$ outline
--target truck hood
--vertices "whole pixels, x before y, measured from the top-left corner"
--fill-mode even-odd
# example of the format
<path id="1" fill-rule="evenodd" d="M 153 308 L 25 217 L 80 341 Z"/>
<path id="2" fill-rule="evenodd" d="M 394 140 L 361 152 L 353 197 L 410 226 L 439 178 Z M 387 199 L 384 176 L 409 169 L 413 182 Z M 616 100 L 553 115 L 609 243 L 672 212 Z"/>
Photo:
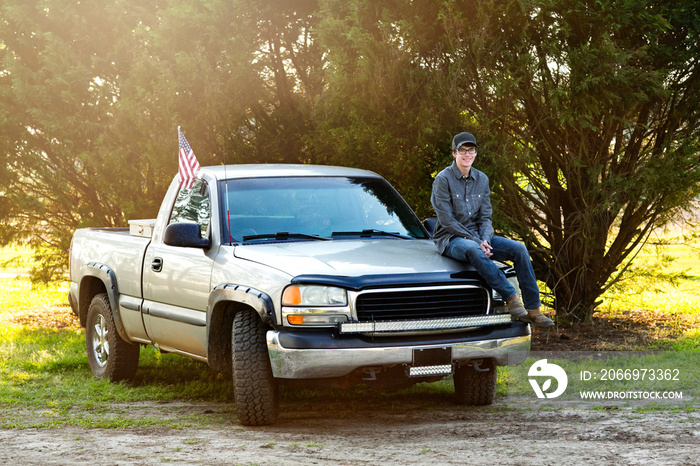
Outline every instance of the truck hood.
<path id="1" fill-rule="evenodd" d="M 431 240 L 371 239 L 364 240 L 344 240 L 276 243 L 271 244 L 240 245 L 235 247 L 234 254 L 236 258 L 253 261 L 273 267 L 293 276 L 308 274 L 328 274 L 352 277 L 365 275 L 443 272 L 453 272 L 472 269 L 464 264 L 441 255 Z"/>

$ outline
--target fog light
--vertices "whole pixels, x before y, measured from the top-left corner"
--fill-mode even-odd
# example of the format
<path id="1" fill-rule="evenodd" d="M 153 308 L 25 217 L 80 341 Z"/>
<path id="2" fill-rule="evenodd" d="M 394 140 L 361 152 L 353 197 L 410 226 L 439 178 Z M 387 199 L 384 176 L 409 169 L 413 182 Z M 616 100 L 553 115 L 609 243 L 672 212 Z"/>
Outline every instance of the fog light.
<path id="1" fill-rule="evenodd" d="M 301 315 L 292 315 L 288 316 L 288 322 L 293 325 L 303 325 L 304 321 L 303 316 Z"/>
<path id="2" fill-rule="evenodd" d="M 286 316 L 288 323 L 292 325 L 334 325 L 343 322 L 347 322 L 348 320 L 346 315 L 338 314 L 294 314 Z"/>

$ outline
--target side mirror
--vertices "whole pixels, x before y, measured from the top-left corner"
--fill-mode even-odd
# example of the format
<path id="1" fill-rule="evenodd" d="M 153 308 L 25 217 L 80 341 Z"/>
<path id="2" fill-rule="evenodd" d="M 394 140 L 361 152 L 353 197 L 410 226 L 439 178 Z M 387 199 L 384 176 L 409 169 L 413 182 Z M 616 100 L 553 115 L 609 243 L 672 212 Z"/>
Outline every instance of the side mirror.
<path id="1" fill-rule="evenodd" d="M 164 233 L 163 242 L 167 245 L 179 247 L 188 247 L 206 249 L 211 248 L 211 243 L 210 239 L 201 237 L 201 229 L 200 224 L 184 222 L 179 222 L 168 225 Z"/>

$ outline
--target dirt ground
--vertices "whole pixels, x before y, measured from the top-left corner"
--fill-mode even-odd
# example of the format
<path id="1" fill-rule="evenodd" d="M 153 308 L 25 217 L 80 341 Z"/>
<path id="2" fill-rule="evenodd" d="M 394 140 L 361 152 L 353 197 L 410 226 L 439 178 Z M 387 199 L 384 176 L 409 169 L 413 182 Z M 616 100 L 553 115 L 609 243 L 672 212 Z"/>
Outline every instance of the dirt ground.
<path id="1" fill-rule="evenodd" d="M 232 423 L 205 429 L 91 429 L 75 428 L 0 430 L 0 464 L 41 465 L 67 464 L 130 465 L 170 463 L 183 464 L 252 464 L 267 465 L 348 464 L 627 464 L 700 464 L 700 411 L 640 411 L 633 405 L 594 408 L 578 402 L 562 402 L 555 408 L 543 408 L 536 397 L 498 397 L 495 404 L 486 408 L 465 408 L 447 403 L 436 406 L 417 397 L 402 405 L 378 410 L 346 409 L 341 414 L 321 405 L 312 411 L 282 412 L 278 424 L 266 427 L 245 427 Z M 535 332 L 532 350 L 585 350 L 630 349 L 650 338 L 658 338 L 663 324 L 650 316 L 597 318 L 593 324 L 571 328 Z M 130 415 L 165 419 L 230 411 L 233 407 L 224 403 L 179 403 L 142 403 L 129 407 Z M 65 308 L 56 308 L 53 314 L 15 316 L 16 321 L 32 325 L 62 327 L 76 325 Z"/>
<path id="2" fill-rule="evenodd" d="M 215 429 L 111 430 L 70 428 L 33 430 L 0 430 L 0 464 L 50 465 L 59 464 L 130 465 L 169 463 L 218 465 L 222 464 L 297 465 L 320 464 L 397 464 L 571 464 L 697 464 L 700 444 L 700 413 L 675 412 L 635 413 L 631 409 L 601 410 L 582 409 L 580 404 L 553 410 L 539 410 L 532 401 L 510 399 L 507 406 L 502 400 L 488 409 L 452 409 L 424 410 L 418 405 L 391 411 L 357 412 L 341 418 L 323 409 L 281 417 L 276 426 L 245 428 L 236 426 Z M 177 407 L 177 412 L 212 410 L 220 406 L 184 404 Z M 152 410 L 150 406 L 140 406 L 144 410 Z"/>

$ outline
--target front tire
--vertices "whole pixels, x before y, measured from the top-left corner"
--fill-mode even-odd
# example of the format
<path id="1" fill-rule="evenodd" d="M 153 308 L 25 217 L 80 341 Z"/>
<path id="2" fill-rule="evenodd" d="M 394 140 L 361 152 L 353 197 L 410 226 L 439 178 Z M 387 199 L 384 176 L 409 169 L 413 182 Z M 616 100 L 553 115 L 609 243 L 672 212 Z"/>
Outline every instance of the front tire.
<path id="1" fill-rule="evenodd" d="M 233 380 L 235 392 L 235 401 L 238 417 L 241 424 L 253 426 L 273 424 L 276 420 L 278 412 L 278 395 L 277 388 L 271 369 L 266 340 L 267 327 L 253 309 L 245 309 L 236 313 L 234 320 L 232 336 L 232 350 Z"/>
<path id="2" fill-rule="evenodd" d="M 477 364 L 470 364 L 457 368 L 454 377 L 455 396 L 459 404 L 474 406 L 481 406 L 493 404 L 495 398 L 497 383 L 497 371 L 495 363 L 491 360 L 485 360 Z"/>
<path id="3" fill-rule="evenodd" d="M 139 353 L 139 345 L 126 342 L 119 335 L 114 324 L 111 308 L 107 294 L 103 293 L 95 296 L 91 302 L 88 310 L 86 322 L 86 343 L 89 365 L 94 376 L 99 379 L 107 379 L 114 383 L 124 380 L 132 380 L 135 376 L 138 367 Z"/>

